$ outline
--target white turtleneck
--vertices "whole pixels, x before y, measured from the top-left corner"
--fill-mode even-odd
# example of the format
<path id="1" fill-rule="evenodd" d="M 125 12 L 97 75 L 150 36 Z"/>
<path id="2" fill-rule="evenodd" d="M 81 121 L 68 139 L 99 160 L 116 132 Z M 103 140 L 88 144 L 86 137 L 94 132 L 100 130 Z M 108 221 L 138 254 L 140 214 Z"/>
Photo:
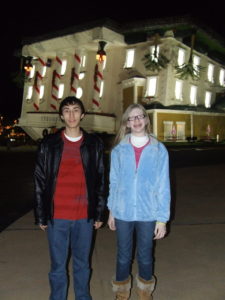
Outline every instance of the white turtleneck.
<path id="1" fill-rule="evenodd" d="M 131 134 L 131 144 L 138 148 L 142 147 L 148 143 L 149 139 L 149 137 L 147 135 L 143 136 L 135 136 Z"/>

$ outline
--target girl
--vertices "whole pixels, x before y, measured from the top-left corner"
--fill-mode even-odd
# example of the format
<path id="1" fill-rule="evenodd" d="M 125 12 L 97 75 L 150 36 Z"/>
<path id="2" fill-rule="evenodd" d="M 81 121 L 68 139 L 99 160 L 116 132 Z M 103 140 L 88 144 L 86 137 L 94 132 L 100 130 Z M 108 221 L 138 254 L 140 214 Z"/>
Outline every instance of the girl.
<path id="1" fill-rule="evenodd" d="M 117 253 L 116 276 L 112 283 L 117 300 L 124 300 L 129 299 L 131 285 L 130 272 L 132 256 L 133 240 L 134 230 L 136 234 L 137 248 L 138 275 L 136 277 L 139 300 L 147 300 L 152 299 L 152 294 L 155 284 L 155 279 L 153 275 L 153 260 L 152 255 L 153 241 L 164 237 L 166 233 L 166 222 L 168 221 L 170 212 L 170 190 L 169 173 L 168 154 L 165 146 L 154 138 L 150 133 L 150 120 L 143 106 L 139 104 L 132 104 L 126 110 L 123 115 L 120 129 L 115 140 L 115 145 L 111 154 L 110 183 L 110 188 L 108 202 L 109 213 L 108 225 L 111 230 L 116 230 L 117 240 Z"/>

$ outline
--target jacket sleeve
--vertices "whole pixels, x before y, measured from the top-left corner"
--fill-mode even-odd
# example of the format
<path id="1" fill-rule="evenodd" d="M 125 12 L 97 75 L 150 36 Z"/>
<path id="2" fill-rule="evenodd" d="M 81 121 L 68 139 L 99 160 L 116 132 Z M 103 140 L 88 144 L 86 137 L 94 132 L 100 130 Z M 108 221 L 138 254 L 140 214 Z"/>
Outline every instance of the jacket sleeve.
<path id="1" fill-rule="evenodd" d="M 39 146 L 37 153 L 36 161 L 35 165 L 34 174 L 34 188 L 35 192 L 34 199 L 34 206 L 35 224 L 42 225 L 48 225 L 45 223 L 47 223 L 44 206 L 44 193 L 46 185 L 46 172 L 45 167 L 46 169 L 45 156 L 45 147 L 43 141 Z"/>
<path id="2" fill-rule="evenodd" d="M 96 200 L 97 204 L 96 209 L 96 213 L 95 220 L 98 221 L 102 221 L 104 216 L 106 205 L 106 194 L 105 177 L 104 158 L 104 149 L 103 142 L 100 140 L 97 147 L 98 147 L 97 152 L 97 175 L 96 194 Z"/>
<path id="3" fill-rule="evenodd" d="M 169 166 L 169 158 L 168 153 L 165 147 L 162 143 L 159 143 L 159 151 L 158 160 L 157 177 L 156 184 L 157 192 L 156 190 L 157 196 L 157 221 L 162 222 L 166 222 L 169 220 L 170 214 L 170 202 L 171 198 L 170 189 Z"/>

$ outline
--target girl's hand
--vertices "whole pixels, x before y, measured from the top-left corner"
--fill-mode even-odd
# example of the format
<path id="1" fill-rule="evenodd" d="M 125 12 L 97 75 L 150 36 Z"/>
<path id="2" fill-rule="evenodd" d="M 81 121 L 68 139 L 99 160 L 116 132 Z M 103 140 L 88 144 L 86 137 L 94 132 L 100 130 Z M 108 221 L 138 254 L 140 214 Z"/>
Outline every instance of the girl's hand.
<path id="1" fill-rule="evenodd" d="M 108 225 L 111 230 L 115 231 L 116 229 L 115 224 L 115 220 L 113 216 L 112 216 L 110 212 L 108 220 Z"/>
<path id="2" fill-rule="evenodd" d="M 166 224 L 164 223 L 156 222 L 154 233 L 155 237 L 154 235 L 154 240 L 161 239 L 165 236 L 166 232 Z"/>

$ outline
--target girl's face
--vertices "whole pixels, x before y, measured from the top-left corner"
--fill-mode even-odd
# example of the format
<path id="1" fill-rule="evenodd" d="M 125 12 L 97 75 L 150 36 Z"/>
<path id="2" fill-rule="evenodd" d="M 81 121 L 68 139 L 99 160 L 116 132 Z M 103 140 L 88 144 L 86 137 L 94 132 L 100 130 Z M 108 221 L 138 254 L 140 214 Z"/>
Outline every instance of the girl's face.
<path id="1" fill-rule="evenodd" d="M 135 108 L 130 112 L 127 123 L 127 127 L 131 129 L 131 133 L 136 136 L 144 136 L 145 134 L 145 127 L 148 121 L 143 112 L 140 108 Z"/>

